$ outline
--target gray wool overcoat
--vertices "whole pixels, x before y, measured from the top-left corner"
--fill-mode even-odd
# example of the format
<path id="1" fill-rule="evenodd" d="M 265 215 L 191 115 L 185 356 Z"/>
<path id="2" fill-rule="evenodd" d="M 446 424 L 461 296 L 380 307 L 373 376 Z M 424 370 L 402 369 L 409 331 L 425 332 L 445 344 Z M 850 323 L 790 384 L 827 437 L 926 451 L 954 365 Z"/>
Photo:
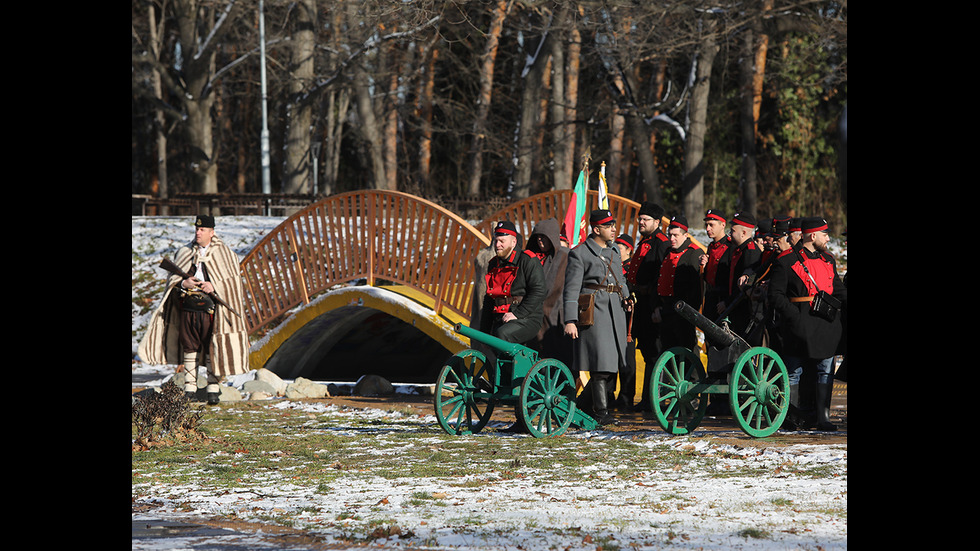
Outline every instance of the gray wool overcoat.
<path id="1" fill-rule="evenodd" d="M 597 372 L 618 372 L 619 366 L 625 364 L 627 324 L 622 302 L 629 294 L 622 268 L 622 262 L 617 247 L 601 247 L 590 238 L 569 251 L 563 296 L 564 322 L 578 321 L 578 298 L 580 293 L 595 293 L 595 306 L 594 325 L 587 327 L 579 327 L 579 338 L 574 340 L 574 370 Z M 594 290 L 583 287 L 589 284 L 603 285 L 610 284 L 621 286 L 619 293 L 610 293 L 605 290 Z"/>

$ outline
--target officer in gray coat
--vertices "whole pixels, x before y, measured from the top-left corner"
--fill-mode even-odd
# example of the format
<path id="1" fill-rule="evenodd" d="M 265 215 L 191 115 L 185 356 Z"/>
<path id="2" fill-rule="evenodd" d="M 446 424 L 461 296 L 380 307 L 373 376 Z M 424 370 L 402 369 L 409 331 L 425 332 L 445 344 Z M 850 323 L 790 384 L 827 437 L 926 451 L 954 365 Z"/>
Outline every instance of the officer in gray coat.
<path id="1" fill-rule="evenodd" d="M 620 367 L 625 365 L 627 330 L 624 302 L 629 299 L 629 292 L 625 284 L 620 255 L 613 242 L 618 232 L 611 212 L 604 209 L 592 211 L 590 218 L 591 234 L 585 241 L 569 252 L 563 294 L 565 333 L 574 340 L 573 363 L 577 371 L 589 371 L 594 415 L 600 425 L 611 424 L 615 421 L 608 413 L 608 388 L 613 384 Z M 579 317 L 578 304 L 579 294 L 593 293 L 595 301 L 593 326 L 580 327 L 577 323 Z"/>

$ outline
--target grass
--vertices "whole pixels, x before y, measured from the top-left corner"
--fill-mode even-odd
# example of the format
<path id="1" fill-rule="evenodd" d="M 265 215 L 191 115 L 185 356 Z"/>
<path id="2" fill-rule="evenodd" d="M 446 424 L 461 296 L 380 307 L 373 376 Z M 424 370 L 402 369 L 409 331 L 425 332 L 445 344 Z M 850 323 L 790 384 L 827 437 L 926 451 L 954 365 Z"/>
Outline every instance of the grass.
<path id="1" fill-rule="evenodd" d="M 725 485 L 729 479 L 756 481 L 769 477 L 796 479 L 846 477 L 846 465 L 811 466 L 787 462 L 770 470 L 738 456 L 696 451 L 693 446 L 671 445 L 670 440 L 638 442 L 624 438 L 595 439 L 570 436 L 542 439 L 486 434 L 469 437 L 448 436 L 433 422 L 420 422 L 417 415 L 396 411 L 368 415 L 332 408 L 315 412 L 289 407 L 282 401 L 238 402 L 207 409 L 197 428 L 200 437 L 137 449 L 132 454 L 132 489 L 134 501 L 168 498 L 188 510 L 218 494 L 236 497 L 238 505 L 226 513 L 231 517 L 326 533 L 351 541 L 365 542 L 397 536 L 417 544 L 435 536 L 424 532 L 427 526 L 450 523 L 453 531 L 474 534 L 542 533 L 557 538 L 588 538 L 605 550 L 621 546 L 606 534 L 637 530 L 635 518 L 617 514 L 621 507 L 648 521 L 639 524 L 666 542 L 692 530 L 674 525 L 671 515 L 701 510 L 711 519 L 738 514 L 684 489 L 692 480 Z M 791 511 L 846 521 L 846 489 L 838 503 L 807 504 L 791 496 L 746 503 L 746 511 Z M 599 530 L 564 525 L 563 513 L 546 512 L 552 503 L 577 510 L 616 511 L 611 518 L 592 518 Z M 767 538 L 770 532 L 743 529 L 737 534 L 746 538 Z M 507 487 L 522 487 L 520 498 L 508 497 Z M 741 484 L 749 492 L 755 482 Z M 724 478 L 712 478 L 724 470 Z"/>

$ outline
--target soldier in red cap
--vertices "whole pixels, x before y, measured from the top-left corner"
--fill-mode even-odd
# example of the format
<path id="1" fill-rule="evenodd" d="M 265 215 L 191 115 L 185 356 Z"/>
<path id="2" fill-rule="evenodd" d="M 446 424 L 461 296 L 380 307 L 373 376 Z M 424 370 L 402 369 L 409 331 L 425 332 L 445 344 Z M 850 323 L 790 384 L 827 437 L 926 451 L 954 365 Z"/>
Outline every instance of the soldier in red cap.
<path id="1" fill-rule="evenodd" d="M 669 241 L 660 226 L 664 213 L 663 207 L 651 202 L 643 202 L 639 210 L 637 220 L 639 235 L 626 270 L 626 278 L 636 299 L 633 314 L 632 335 L 647 367 L 644 372 L 644 389 L 640 401 L 634 408 L 640 410 L 650 410 L 648 392 L 653 365 L 661 353 L 660 336 L 660 325 L 652 321 L 652 316 L 656 294 L 657 277 L 660 264 L 669 246 Z"/>
<path id="2" fill-rule="evenodd" d="M 658 300 L 654 312 L 655 319 L 661 320 L 661 339 L 664 350 L 677 346 L 693 350 L 697 349 L 696 327 L 678 314 L 673 307 L 676 302 L 682 300 L 696 310 L 700 309 L 702 296 L 700 274 L 701 260 L 705 253 L 690 238 L 687 222 L 682 215 L 672 217 L 667 234 L 671 245 L 660 266 L 657 289 Z"/>
<path id="3" fill-rule="evenodd" d="M 487 287 L 481 312 L 480 331 L 490 334 L 509 342 L 525 344 L 536 336 L 543 323 L 543 303 L 546 293 L 546 286 L 541 263 L 533 252 L 518 247 L 518 236 L 515 225 L 509 221 L 499 221 L 495 227 L 493 244 L 495 256 L 490 259 L 485 279 Z"/>
<path id="4" fill-rule="evenodd" d="M 707 252 L 702 258 L 702 276 L 705 286 L 703 309 L 703 313 L 712 320 L 719 313 L 718 306 L 720 300 L 719 273 L 727 274 L 729 265 L 731 238 L 726 232 L 727 216 L 717 209 L 709 209 L 703 219 L 707 236 L 710 240 L 707 246 Z"/>
<path id="5" fill-rule="evenodd" d="M 741 300 L 738 305 L 730 308 L 742 292 L 749 290 L 755 279 L 761 257 L 761 253 L 753 238 L 757 225 L 754 217 L 746 213 L 737 213 L 732 217 L 731 242 L 729 254 L 728 270 L 727 274 L 719 274 L 720 298 L 716 313 L 708 313 L 717 316 L 728 310 L 729 327 L 743 338 L 752 315 L 750 300 Z"/>
<path id="6" fill-rule="evenodd" d="M 801 238 L 796 246 L 781 252 L 773 266 L 769 286 L 769 297 L 778 319 L 778 327 L 782 340 L 779 352 L 789 372 L 790 394 L 790 411 L 783 426 L 791 430 L 812 427 L 812 416 L 810 404 L 814 404 L 817 429 L 828 431 L 836 430 L 829 415 L 833 381 L 833 359 L 842 336 L 840 309 L 846 308 L 846 288 L 837 273 L 835 259 L 827 250 L 829 239 L 827 222 L 821 218 L 806 218 L 800 221 Z"/>

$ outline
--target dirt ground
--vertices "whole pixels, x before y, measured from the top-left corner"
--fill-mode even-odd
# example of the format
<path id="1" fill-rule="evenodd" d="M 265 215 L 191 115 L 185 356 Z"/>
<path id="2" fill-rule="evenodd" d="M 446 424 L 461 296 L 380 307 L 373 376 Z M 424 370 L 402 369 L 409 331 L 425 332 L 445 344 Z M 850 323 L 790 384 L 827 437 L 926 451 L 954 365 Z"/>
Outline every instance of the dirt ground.
<path id="1" fill-rule="evenodd" d="M 835 432 L 802 431 L 796 432 L 778 432 L 766 438 L 754 438 L 743 432 L 731 416 L 705 416 L 695 432 L 696 436 L 701 435 L 717 441 L 737 446 L 764 448 L 802 444 L 847 445 L 847 387 L 845 382 L 835 381 L 831 411 L 832 420 L 839 429 Z M 427 396 L 398 393 L 393 395 L 376 397 L 339 395 L 315 401 L 356 408 L 372 408 L 416 413 L 422 415 L 435 414 L 432 396 Z M 653 412 L 611 410 L 612 415 L 619 421 L 617 425 L 607 426 L 602 429 L 623 433 L 663 432 Z M 516 420 L 514 409 L 510 404 L 503 404 L 494 409 L 490 420 L 510 424 Z M 142 389 L 134 386 L 133 393 Z M 487 433 L 494 429 L 486 428 Z"/>
<path id="2" fill-rule="evenodd" d="M 801 444 L 824 444 L 847 445 L 847 406 L 846 383 L 835 381 L 830 417 L 839 429 L 835 432 L 802 431 L 796 432 L 778 432 L 766 438 L 754 438 L 743 432 L 731 416 L 705 416 L 694 433 L 739 446 L 765 447 Z M 325 402 L 356 408 L 372 408 L 410 412 L 428 415 L 435 413 L 432 397 L 401 394 L 390 396 L 376 397 L 354 396 L 336 396 L 324 399 Z M 612 410 L 612 414 L 618 421 L 617 425 L 603 427 L 604 430 L 628 433 L 663 432 L 653 412 L 627 412 Z M 514 407 L 506 403 L 494 409 L 490 420 L 508 424 L 515 421 Z"/>

